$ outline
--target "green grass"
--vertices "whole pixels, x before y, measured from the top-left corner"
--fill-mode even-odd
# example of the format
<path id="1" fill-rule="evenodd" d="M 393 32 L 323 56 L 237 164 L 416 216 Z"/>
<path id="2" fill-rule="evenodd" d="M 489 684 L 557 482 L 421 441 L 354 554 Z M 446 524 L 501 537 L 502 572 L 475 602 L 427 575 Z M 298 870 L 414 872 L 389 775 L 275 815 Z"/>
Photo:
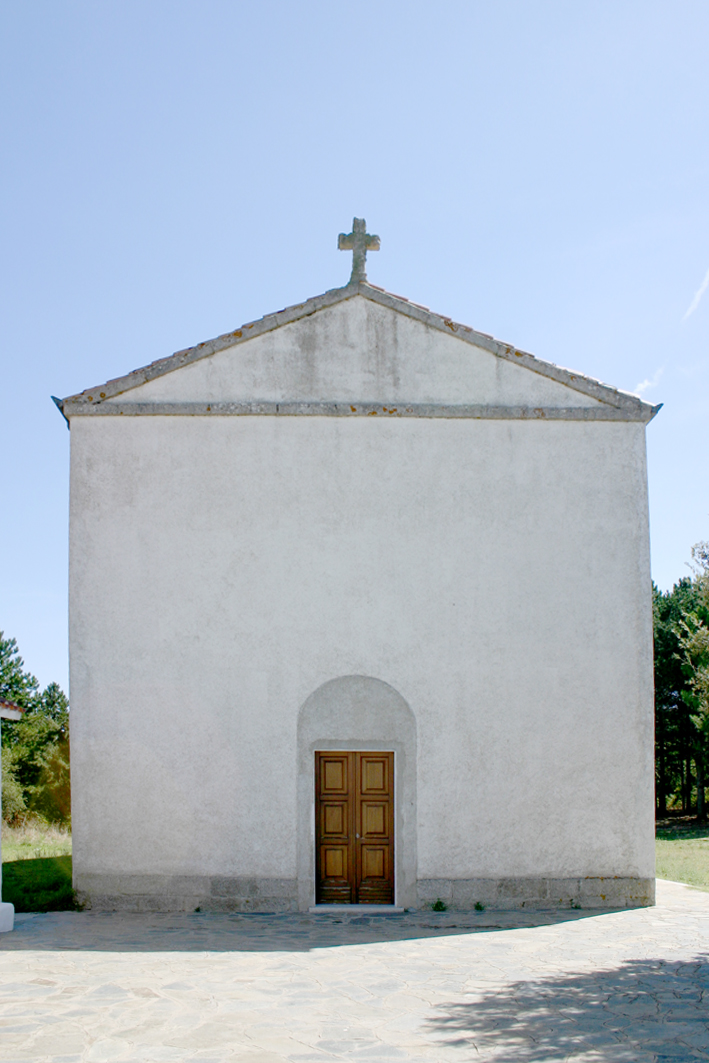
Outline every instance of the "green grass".
<path id="1" fill-rule="evenodd" d="M 10 827 L 6 823 L 2 823 L 2 852 L 3 862 L 20 860 L 62 856 L 70 856 L 72 851 L 72 834 L 66 829 L 36 821 L 30 821 L 19 827 Z"/>
<path id="2" fill-rule="evenodd" d="M 689 884 L 700 889 L 709 891 L 709 826 L 698 826 L 696 821 L 687 820 L 675 823 L 664 821 L 658 825 L 656 844 L 656 877 Z"/>
<path id="3" fill-rule="evenodd" d="M 2 889 L 2 900 L 14 904 L 16 912 L 39 912 L 77 910 L 72 884 L 72 864 L 71 855 L 36 859 L 23 859 L 7 863 L 3 861 Z"/>
<path id="4" fill-rule="evenodd" d="M 77 906 L 72 887 L 71 834 L 66 830 L 35 821 L 14 829 L 2 823 L 2 900 L 13 903 L 17 912 L 35 912 L 76 910 Z"/>

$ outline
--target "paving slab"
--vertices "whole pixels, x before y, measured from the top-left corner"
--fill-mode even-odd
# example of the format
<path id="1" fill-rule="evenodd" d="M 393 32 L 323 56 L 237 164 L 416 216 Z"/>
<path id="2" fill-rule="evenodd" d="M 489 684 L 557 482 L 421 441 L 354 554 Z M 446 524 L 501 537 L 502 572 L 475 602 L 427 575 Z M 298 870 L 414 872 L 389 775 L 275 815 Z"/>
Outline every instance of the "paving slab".
<path id="1" fill-rule="evenodd" d="M 372 1063 L 450 1063 L 472 1060 L 494 1063 L 652 1063 L 709 1060 L 709 894 L 675 883 L 658 882 L 657 907 L 622 911 L 417 912 L 347 916 L 346 912 L 265 915 L 76 913 L 18 916 L 15 931 L 0 938 L 0 1062 L 21 1063 L 323 1063 L 345 1060 Z"/>

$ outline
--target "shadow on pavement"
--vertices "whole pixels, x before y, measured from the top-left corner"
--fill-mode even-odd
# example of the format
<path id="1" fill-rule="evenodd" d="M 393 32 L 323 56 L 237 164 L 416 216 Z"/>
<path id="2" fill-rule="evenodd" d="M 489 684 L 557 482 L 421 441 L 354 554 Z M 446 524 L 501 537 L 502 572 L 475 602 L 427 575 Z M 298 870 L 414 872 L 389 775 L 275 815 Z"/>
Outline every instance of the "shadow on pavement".
<path id="1" fill-rule="evenodd" d="M 311 949 L 468 934 L 491 933 L 514 929 L 557 925 L 566 922 L 606 917 L 620 910 L 556 910 L 542 911 L 436 912 L 422 911 L 394 915 L 298 914 L 143 913 L 101 912 L 56 912 L 16 917 L 16 931 L 0 936 L 0 950 L 57 950 L 131 952 L 271 952 L 305 952 Z"/>
<path id="2" fill-rule="evenodd" d="M 709 956 L 701 955 L 688 962 L 667 963 L 661 960 L 630 961 L 615 970 L 573 974 L 510 984 L 467 1002 L 439 1006 L 429 1024 L 429 1031 L 440 1034 L 443 1044 L 469 1050 L 465 1058 L 494 1058 L 495 1063 L 538 1063 L 542 1061 L 586 1059 L 597 1061 L 644 1063 L 649 1060 L 688 1063 L 694 1059 L 709 1060 Z"/>

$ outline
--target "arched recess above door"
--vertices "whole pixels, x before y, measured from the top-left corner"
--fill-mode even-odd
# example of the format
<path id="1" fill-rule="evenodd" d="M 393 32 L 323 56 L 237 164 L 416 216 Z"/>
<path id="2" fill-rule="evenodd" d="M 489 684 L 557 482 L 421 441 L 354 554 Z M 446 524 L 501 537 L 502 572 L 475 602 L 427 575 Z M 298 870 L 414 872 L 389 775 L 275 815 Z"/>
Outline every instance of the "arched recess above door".
<path id="1" fill-rule="evenodd" d="M 402 695 L 386 682 L 369 676 L 351 675 L 329 680 L 317 688 L 302 705 L 298 719 L 298 879 L 299 907 L 304 911 L 315 902 L 314 799 L 314 752 L 328 750 L 393 751 L 395 755 L 395 835 L 396 903 L 404 908 L 416 905 L 417 843 L 416 813 L 416 722 L 412 710 Z"/>

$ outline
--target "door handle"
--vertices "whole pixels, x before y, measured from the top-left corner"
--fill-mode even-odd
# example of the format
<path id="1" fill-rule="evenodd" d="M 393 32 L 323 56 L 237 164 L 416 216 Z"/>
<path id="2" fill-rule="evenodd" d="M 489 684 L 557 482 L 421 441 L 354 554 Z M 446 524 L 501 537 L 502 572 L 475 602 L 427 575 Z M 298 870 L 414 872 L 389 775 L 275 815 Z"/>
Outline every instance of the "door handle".
<path id="1" fill-rule="evenodd" d="M 358 834 L 356 834 L 356 839 L 359 839 L 360 837 L 360 835 Z"/>

